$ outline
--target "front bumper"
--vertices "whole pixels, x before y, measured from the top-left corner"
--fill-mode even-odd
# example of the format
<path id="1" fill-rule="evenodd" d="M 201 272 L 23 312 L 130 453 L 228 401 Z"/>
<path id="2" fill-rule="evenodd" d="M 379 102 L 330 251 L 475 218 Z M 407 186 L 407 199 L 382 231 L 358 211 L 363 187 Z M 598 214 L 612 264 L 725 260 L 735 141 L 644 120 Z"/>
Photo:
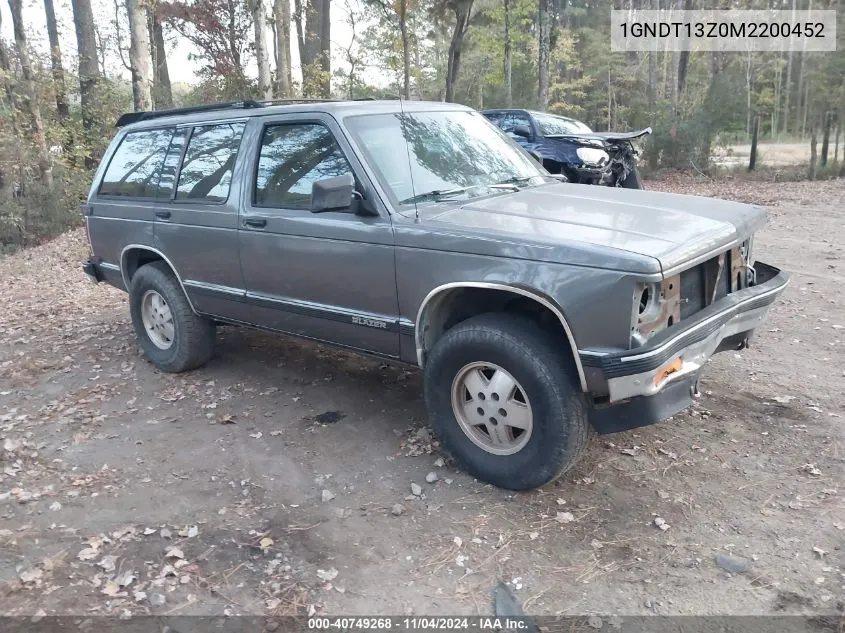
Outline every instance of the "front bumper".
<path id="1" fill-rule="evenodd" d="M 594 408 L 594 424 L 600 432 L 611 432 L 645 425 L 664 419 L 689 406 L 702 368 L 712 355 L 720 351 L 745 348 L 755 329 L 764 322 L 772 304 L 788 284 L 788 274 L 759 261 L 755 266 L 758 284 L 733 293 L 702 310 L 694 316 L 654 337 L 643 347 L 616 353 L 579 352 L 582 365 L 597 372 L 606 380 L 608 397 L 606 402 Z M 636 411 L 636 416 L 630 417 L 624 409 Z"/>

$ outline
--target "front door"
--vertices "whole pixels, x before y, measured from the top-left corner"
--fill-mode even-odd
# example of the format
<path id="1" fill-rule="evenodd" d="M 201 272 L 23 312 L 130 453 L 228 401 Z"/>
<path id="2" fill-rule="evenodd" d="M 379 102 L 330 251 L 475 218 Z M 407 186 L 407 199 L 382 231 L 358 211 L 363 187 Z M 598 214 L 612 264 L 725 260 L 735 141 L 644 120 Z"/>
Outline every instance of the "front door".
<path id="1" fill-rule="evenodd" d="M 399 356 L 398 309 L 395 275 L 393 228 L 387 210 L 383 208 L 334 118 L 324 114 L 302 113 L 262 119 L 254 170 L 247 175 L 238 232 L 240 259 L 247 292 L 245 297 L 252 323 L 264 327 L 390 356 Z M 315 181 L 352 173 L 358 190 L 380 214 L 372 217 L 345 212 L 311 213 L 311 188 Z"/>

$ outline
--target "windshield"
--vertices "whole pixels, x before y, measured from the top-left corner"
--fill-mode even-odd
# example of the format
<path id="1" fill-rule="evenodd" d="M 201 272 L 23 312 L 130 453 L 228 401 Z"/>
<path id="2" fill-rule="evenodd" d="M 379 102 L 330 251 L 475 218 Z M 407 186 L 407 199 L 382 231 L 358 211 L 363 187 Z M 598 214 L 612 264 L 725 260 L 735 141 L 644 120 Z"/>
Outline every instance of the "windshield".
<path id="1" fill-rule="evenodd" d="M 544 182 L 546 174 L 516 145 L 494 127 L 481 114 L 465 111 L 435 111 L 353 116 L 346 119 L 346 124 L 397 205 L 405 205 L 481 196 Z"/>
<path id="2" fill-rule="evenodd" d="M 588 126 L 579 121 L 572 119 L 550 115 L 538 114 L 534 116 L 537 122 L 542 136 L 566 135 L 570 134 L 587 133 L 593 132 Z"/>

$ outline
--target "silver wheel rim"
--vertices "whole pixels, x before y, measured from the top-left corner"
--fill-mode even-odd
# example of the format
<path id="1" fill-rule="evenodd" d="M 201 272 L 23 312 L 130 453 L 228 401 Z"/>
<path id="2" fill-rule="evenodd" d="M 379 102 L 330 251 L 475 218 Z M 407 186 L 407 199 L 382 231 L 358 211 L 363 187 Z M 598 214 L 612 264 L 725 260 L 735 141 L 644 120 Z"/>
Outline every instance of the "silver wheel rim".
<path id="1" fill-rule="evenodd" d="M 172 346 L 175 336 L 175 328 L 171 311 L 165 299 L 155 290 L 147 290 L 143 296 L 141 302 L 141 318 L 148 337 L 158 349 L 167 350 Z"/>
<path id="2" fill-rule="evenodd" d="M 497 455 L 509 455 L 520 451 L 529 442 L 533 428 L 533 417 L 530 403 L 526 393 L 517 380 L 507 371 L 493 363 L 473 362 L 463 367 L 454 378 L 452 385 L 452 404 L 453 412 L 461 429 L 473 443 L 489 453 Z"/>

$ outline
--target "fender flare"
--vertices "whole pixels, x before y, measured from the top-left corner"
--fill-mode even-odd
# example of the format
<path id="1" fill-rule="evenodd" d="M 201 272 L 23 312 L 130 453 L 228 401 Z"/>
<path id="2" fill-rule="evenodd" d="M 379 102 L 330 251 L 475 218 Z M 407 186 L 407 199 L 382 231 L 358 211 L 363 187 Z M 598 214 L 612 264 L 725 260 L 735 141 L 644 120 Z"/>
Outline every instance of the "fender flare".
<path id="1" fill-rule="evenodd" d="M 585 375 L 574 336 L 561 308 L 552 300 L 534 291 L 517 286 L 500 283 L 486 282 L 451 282 L 439 286 L 430 291 L 423 300 L 418 310 L 415 322 L 415 342 L 418 365 L 422 369 L 424 365 L 424 352 L 423 333 L 421 325 L 427 306 L 442 292 L 457 288 L 477 288 L 504 291 L 531 299 L 549 310 L 555 315 L 563 329 L 568 340 L 582 390 L 586 393 L 588 389 Z"/>

